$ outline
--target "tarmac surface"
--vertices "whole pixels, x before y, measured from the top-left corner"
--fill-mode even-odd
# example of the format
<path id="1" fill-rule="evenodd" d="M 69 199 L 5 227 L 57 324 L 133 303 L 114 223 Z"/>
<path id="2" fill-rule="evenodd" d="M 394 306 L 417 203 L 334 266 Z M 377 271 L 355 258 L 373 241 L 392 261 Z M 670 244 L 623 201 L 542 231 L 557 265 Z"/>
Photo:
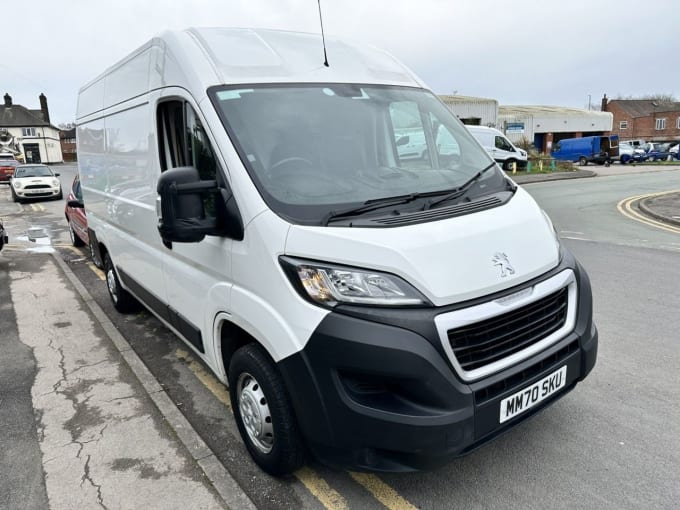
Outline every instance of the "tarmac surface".
<path id="1" fill-rule="evenodd" d="M 676 169 L 675 166 L 663 165 L 654 166 L 648 165 L 625 165 L 615 164 L 608 167 L 595 167 L 591 170 L 580 168 L 572 172 L 559 172 L 510 175 L 514 181 L 521 185 L 548 181 L 600 177 L 628 173 L 632 170 L 657 171 Z M 643 197 L 637 202 L 637 207 L 642 214 L 670 225 L 680 226 L 680 190 L 670 190 L 666 192 Z"/>
<path id="2" fill-rule="evenodd" d="M 9 251 L 0 253 L 0 362 L 0 413 L 8 426 L 0 436 L 0 508 L 68 509 L 73 508 L 255 508 L 251 501 L 188 422 L 58 254 L 40 254 L 27 258 L 12 250 L 11 244 L 18 242 L 10 237 Z M 672 225 L 680 225 L 680 190 L 641 197 L 638 206 L 641 213 Z M 630 171 L 626 168 L 598 169 L 572 172 L 512 176 L 520 185 L 550 180 L 603 176 Z"/>

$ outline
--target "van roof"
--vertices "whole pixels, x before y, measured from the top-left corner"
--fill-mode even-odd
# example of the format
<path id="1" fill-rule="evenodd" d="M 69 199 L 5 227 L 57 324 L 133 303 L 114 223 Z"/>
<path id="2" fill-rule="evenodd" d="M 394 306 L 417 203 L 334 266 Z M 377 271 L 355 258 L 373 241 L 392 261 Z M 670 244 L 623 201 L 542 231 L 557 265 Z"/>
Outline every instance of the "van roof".
<path id="1" fill-rule="evenodd" d="M 182 31 L 167 31 L 150 41 L 81 88 L 77 116 L 79 118 L 145 92 L 165 86 L 177 86 L 188 88 L 199 102 L 210 86 L 223 85 L 274 83 L 351 83 L 382 84 L 423 87 L 423 83 L 406 67 L 385 51 L 365 45 L 355 44 L 333 37 L 326 38 L 329 67 L 324 66 L 322 39 L 320 34 L 264 29 L 234 28 L 192 28 Z"/>

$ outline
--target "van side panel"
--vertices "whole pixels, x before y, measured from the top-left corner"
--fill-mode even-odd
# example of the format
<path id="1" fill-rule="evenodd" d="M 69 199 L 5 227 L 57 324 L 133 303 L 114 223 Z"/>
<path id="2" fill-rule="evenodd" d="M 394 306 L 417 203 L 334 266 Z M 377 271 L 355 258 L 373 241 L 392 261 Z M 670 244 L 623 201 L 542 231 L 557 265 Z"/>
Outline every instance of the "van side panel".
<path id="1" fill-rule="evenodd" d="M 78 136 L 82 136 L 81 147 L 86 143 L 88 152 L 81 154 L 80 171 L 84 200 L 87 205 L 88 220 L 99 241 L 105 244 L 116 267 L 126 275 L 148 290 L 158 299 L 164 302 L 166 298 L 158 252 L 163 248 L 157 230 L 156 196 L 155 183 L 157 176 L 156 167 L 150 151 L 150 142 L 155 146 L 150 109 L 146 97 L 140 97 L 134 102 L 128 102 L 102 112 L 105 117 L 78 125 Z M 126 287 L 125 278 L 121 278 Z"/>

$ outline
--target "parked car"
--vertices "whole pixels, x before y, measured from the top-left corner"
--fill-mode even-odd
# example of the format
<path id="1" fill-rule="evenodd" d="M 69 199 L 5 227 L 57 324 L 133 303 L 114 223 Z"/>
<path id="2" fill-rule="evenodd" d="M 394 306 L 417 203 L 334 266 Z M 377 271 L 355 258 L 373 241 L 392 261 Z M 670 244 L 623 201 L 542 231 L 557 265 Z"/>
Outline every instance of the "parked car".
<path id="1" fill-rule="evenodd" d="M 9 183 L 13 175 L 16 168 L 19 164 L 19 162 L 13 159 L 0 158 L 0 182 Z"/>
<path id="2" fill-rule="evenodd" d="M 669 154 L 675 159 L 680 159 L 679 154 L 679 149 L 680 145 L 678 144 L 676 144 L 669 148 Z"/>
<path id="3" fill-rule="evenodd" d="M 0 252 L 4 246 L 4 245 L 8 243 L 8 236 L 4 228 L 4 226 L 1 220 L 0 221 Z"/>
<path id="4" fill-rule="evenodd" d="M 664 161 L 669 159 L 672 157 L 669 151 L 670 147 L 670 143 L 664 143 L 648 142 L 644 147 L 646 152 L 647 160 L 654 161 Z"/>
<path id="5" fill-rule="evenodd" d="M 20 165 L 15 168 L 11 183 L 11 191 L 13 202 L 21 202 L 26 199 L 39 198 L 48 198 L 63 199 L 61 184 L 57 177 L 61 174 L 53 172 L 51 168 L 45 165 L 39 164 L 29 164 L 25 165 Z"/>
<path id="6" fill-rule="evenodd" d="M 65 216 L 69 226 L 69 232 L 72 244 L 77 247 L 83 246 L 89 244 L 87 220 L 84 207 L 81 187 L 79 175 L 76 175 L 68 195 L 65 207 Z"/>
<path id="7" fill-rule="evenodd" d="M 619 160 L 621 164 L 626 164 L 632 161 L 637 162 L 641 162 L 647 160 L 647 155 L 645 151 L 641 149 L 634 147 L 626 142 L 621 142 L 619 145 L 619 156 L 611 159 L 615 160 Z"/>

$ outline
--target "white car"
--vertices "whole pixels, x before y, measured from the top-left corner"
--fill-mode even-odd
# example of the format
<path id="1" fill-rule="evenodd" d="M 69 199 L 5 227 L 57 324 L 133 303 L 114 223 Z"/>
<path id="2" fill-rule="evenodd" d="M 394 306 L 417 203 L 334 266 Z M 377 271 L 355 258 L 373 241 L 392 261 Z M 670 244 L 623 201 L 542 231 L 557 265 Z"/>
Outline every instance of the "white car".
<path id="1" fill-rule="evenodd" d="M 62 199 L 63 195 L 60 181 L 57 177 L 61 174 L 52 171 L 48 166 L 40 164 L 17 165 L 11 181 L 11 191 L 13 202 L 20 202 L 26 199 L 37 198 L 51 198 Z"/>
<path id="2" fill-rule="evenodd" d="M 676 159 L 680 159 L 679 154 L 679 149 L 680 145 L 678 144 L 674 144 L 669 150 L 670 155 L 674 158 Z"/>

